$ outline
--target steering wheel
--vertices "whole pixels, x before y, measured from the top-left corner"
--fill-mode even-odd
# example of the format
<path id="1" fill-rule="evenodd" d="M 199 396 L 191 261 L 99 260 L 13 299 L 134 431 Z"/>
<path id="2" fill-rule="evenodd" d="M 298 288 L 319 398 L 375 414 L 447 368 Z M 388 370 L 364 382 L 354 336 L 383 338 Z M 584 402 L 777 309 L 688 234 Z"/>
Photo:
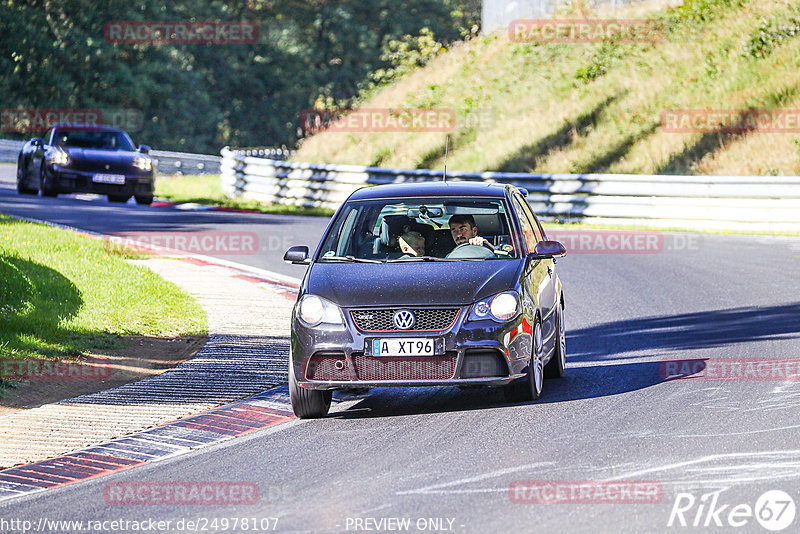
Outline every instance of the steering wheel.
<path id="1" fill-rule="evenodd" d="M 454 251 L 464 247 L 471 246 L 484 246 L 489 248 L 492 252 L 496 252 L 496 247 L 487 241 L 489 240 L 484 239 L 482 245 L 474 245 L 468 242 L 466 242 L 456 246 L 453 250 Z"/>
<path id="2" fill-rule="evenodd" d="M 495 256 L 494 249 L 490 244 L 486 247 L 479 245 L 474 245 L 467 242 L 456 246 L 446 257 L 448 258 L 467 259 L 483 259 L 490 258 Z"/>

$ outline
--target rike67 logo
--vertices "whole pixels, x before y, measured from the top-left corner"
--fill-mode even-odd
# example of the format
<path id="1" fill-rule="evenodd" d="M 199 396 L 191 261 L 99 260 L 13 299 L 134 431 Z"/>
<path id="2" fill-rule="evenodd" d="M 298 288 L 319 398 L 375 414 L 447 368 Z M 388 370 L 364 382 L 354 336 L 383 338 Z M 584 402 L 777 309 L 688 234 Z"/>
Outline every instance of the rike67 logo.
<path id="1" fill-rule="evenodd" d="M 796 512 L 795 502 L 788 493 L 778 490 L 771 490 L 762 494 L 756 501 L 754 506 L 744 503 L 735 504 L 720 502 L 720 491 L 703 495 L 698 499 L 693 494 L 681 492 L 677 494 L 667 523 L 667 527 L 717 527 L 740 528 L 752 523 L 753 517 L 763 528 L 775 532 L 785 530 L 794 523 Z"/>

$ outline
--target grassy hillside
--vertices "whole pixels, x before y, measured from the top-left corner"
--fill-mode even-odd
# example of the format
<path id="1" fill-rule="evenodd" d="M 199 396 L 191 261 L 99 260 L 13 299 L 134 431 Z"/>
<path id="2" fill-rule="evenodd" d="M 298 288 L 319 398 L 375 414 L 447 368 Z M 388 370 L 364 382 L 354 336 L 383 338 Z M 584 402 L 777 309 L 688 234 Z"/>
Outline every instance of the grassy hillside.
<path id="1" fill-rule="evenodd" d="M 676 133 L 663 130 L 660 123 L 663 110 L 686 109 L 744 110 L 751 109 L 800 109 L 800 3 L 787 0 L 687 0 L 679 7 L 651 12 L 644 16 L 659 19 L 667 29 L 663 38 L 651 43 L 624 43 L 620 42 L 547 44 L 512 43 L 504 32 L 477 38 L 454 47 L 414 73 L 364 99 L 361 107 L 453 108 L 458 115 L 457 130 L 451 136 L 448 169 L 523 172 L 602 172 L 625 173 L 769 175 L 800 174 L 800 133 Z M 305 140 L 294 159 L 299 161 L 377 165 L 389 167 L 442 168 L 445 137 L 442 133 L 349 133 L 323 132 Z M 639 13 L 616 13 L 618 18 L 643 15 Z"/>

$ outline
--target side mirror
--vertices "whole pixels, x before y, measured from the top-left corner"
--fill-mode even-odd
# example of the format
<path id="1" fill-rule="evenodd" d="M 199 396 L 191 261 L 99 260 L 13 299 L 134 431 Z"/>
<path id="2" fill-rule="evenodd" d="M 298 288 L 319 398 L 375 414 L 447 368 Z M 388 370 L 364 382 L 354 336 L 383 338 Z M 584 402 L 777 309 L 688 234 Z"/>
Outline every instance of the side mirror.
<path id="1" fill-rule="evenodd" d="M 145 154 L 149 154 L 151 147 L 147 145 L 139 145 L 138 150 L 141 153 Z"/>
<path id="2" fill-rule="evenodd" d="M 538 242 L 532 255 L 533 256 L 540 259 L 545 258 L 557 258 L 565 256 L 567 252 L 566 249 L 562 243 L 558 241 L 552 241 L 548 240 Z"/>
<path id="3" fill-rule="evenodd" d="M 291 262 L 293 264 L 309 264 L 310 262 L 308 258 L 309 254 L 309 248 L 306 246 L 294 246 L 289 249 L 285 254 L 283 259 L 287 262 Z"/>
<path id="4" fill-rule="evenodd" d="M 34 138 L 30 140 L 31 144 L 31 145 L 35 147 L 39 147 L 43 146 L 44 142 L 42 138 Z"/>

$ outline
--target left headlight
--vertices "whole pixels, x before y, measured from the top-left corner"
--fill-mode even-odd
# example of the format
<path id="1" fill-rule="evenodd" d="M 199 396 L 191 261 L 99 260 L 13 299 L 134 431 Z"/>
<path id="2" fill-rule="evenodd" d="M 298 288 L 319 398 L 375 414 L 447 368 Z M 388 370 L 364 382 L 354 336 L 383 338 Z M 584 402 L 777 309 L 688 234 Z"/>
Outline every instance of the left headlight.
<path id="1" fill-rule="evenodd" d="M 152 170 L 152 161 L 149 157 L 138 156 L 133 159 L 133 165 L 139 169 L 147 171 Z"/>
<path id="2" fill-rule="evenodd" d="M 491 319 L 500 322 L 505 322 L 515 317 L 519 311 L 519 298 L 515 292 L 504 292 L 478 302 L 472 307 L 468 320 L 474 320 Z"/>
<path id="3" fill-rule="evenodd" d="M 69 155 L 65 151 L 61 150 L 54 150 L 48 155 L 47 159 L 50 164 L 56 164 L 64 166 L 69 165 L 70 161 Z"/>
<path id="4" fill-rule="evenodd" d="M 344 325 L 342 313 L 339 307 L 331 302 L 315 295 L 308 294 L 302 297 L 297 307 L 297 317 L 304 326 L 311 327 L 317 326 L 321 324 L 340 325 Z"/>

